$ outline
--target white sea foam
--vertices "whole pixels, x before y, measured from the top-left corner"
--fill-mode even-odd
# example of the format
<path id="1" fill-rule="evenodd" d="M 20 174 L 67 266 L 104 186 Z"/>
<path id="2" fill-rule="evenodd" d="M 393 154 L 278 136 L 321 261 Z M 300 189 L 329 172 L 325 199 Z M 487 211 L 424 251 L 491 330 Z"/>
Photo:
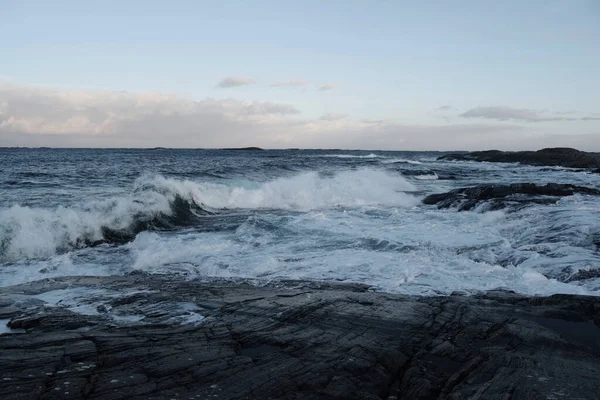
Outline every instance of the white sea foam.
<path id="1" fill-rule="evenodd" d="M 432 173 L 430 174 L 416 175 L 415 174 L 414 179 L 421 180 L 436 180 L 439 178 L 437 174 L 436 173 Z"/>
<path id="2" fill-rule="evenodd" d="M 58 268 L 56 275 L 83 274 L 111 274 L 100 255 L 110 258 L 111 251 L 119 262 L 114 264 L 112 274 L 124 273 L 120 264 L 151 273 L 184 275 L 192 278 L 209 279 L 218 278 L 251 279 L 261 283 L 290 279 L 318 280 L 363 283 L 387 292 L 424 295 L 433 294 L 448 294 L 456 290 L 472 292 L 504 288 L 528 294 L 546 295 L 556 293 L 598 294 L 598 282 L 563 283 L 551 276 L 559 276 L 564 268 L 576 266 L 584 270 L 599 265 L 600 258 L 586 247 L 594 226 L 598 226 L 598 204 L 588 199 L 565 199 L 555 207 L 531 208 L 519 213 L 496 211 L 481 213 L 426 208 L 369 205 L 349 208 L 337 207 L 310 210 L 302 213 L 263 212 L 251 214 L 237 229 L 220 231 L 142 232 L 126 246 L 101 250 L 85 249 L 87 256 L 81 260 L 70 253 L 32 264 L 47 269 L 51 259 Z M 25 269 L 24 263 L 19 279 L 36 280 L 35 269 Z M 38 278 L 47 277 L 48 273 L 38 274 Z"/>
<path id="3" fill-rule="evenodd" d="M 345 154 L 331 154 L 319 155 L 316 157 L 322 157 L 341 158 L 350 158 L 365 159 L 382 158 L 386 158 L 385 156 L 372 153 L 371 153 L 367 155 Z"/>
<path id="4" fill-rule="evenodd" d="M 146 315 L 157 316 L 162 321 L 169 323 L 178 323 L 184 325 L 199 325 L 206 318 L 198 312 L 202 310 L 193 303 L 186 302 L 164 301 L 144 305 L 130 309 L 126 306 L 111 306 L 111 300 L 141 294 L 148 294 L 153 292 L 146 290 L 127 290 L 122 292 L 84 287 L 74 287 L 65 289 L 51 290 L 30 297 L 43 301 L 47 307 L 65 308 L 77 314 L 93 316 L 103 315 L 121 323 L 136 324 L 145 322 Z M 0 333 L 4 333 L 1 326 Z M 4 328 L 4 332 L 10 331 Z M 101 306 L 103 311 L 99 312 Z"/>
<path id="5" fill-rule="evenodd" d="M 102 239 L 102 228 L 106 227 L 115 230 L 121 230 L 130 227 L 137 216 L 143 215 L 147 218 L 160 213 L 171 214 L 170 203 L 177 193 L 162 193 L 155 191 L 146 191 L 141 194 L 136 194 L 104 201 L 95 201 L 76 207 L 66 208 L 61 206 L 51 209 L 25 207 L 17 205 L 0 210 L 0 260 L 16 260 L 22 258 L 36 258 L 45 257 L 61 251 L 84 246 L 86 242 L 92 242 Z"/>
<path id="6" fill-rule="evenodd" d="M 238 182 L 234 184 L 222 184 L 171 179 L 160 176 L 144 176 L 137 180 L 131 194 L 102 201 L 96 201 L 70 208 L 59 207 L 51 209 L 23 207 L 18 205 L 0 210 L 0 259 L 12 260 L 47 257 L 59 252 L 83 246 L 87 243 L 102 240 L 102 227 L 118 230 L 128 229 L 137 219 L 149 219 L 158 214 L 172 215 L 171 203 L 178 197 L 210 209 L 261 209 L 306 210 L 343 206 L 347 207 L 371 205 L 409 206 L 419 203 L 417 198 L 404 192 L 412 191 L 416 188 L 403 178 L 381 171 L 365 169 L 342 171 L 325 178 L 314 171 L 266 182 Z"/>
<path id="7" fill-rule="evenodd" d="M 482 214 L 399 209 L 395 212 L 378 214 L 377 209 L 364 209 L 345 212 L 338 210 L 313 211 L 293 216 L 252 216 L 234 232 L 196 233 L 166 237 L 162 234 L 149 232 L 141 234 L 128 246 L 135 259 L 134 267 L 153 273 L 182 273 L 189 276 L 209 279 L 216 278 L 243 278 L 265 283 L 284 279 L 319 280 L 363 283 L 384 291 L 411 294 L 447 294 L 457 290 L 472 292 L 502 288 L 514 290 L 522 293 L 546 295 L 556 293 L 593 294 L 589 287 L 563 283 L 544 275 L 554 270 L 539 264 L 499 265 L 503 252 L 514 253 L 515 249 L 509 239 L 519 227 L 507 228 L 512 222 L 502 210 Z"/>
<path id="8" fill-rule="evenodd" d="M 9 319 L 0 319 L 0 335 L 7 334 L 13 334 L 26 333 L 26 329 L 12 329 L 8 327 L 8 323 L 9 324 L 11 320 Z"/>
<path id="9" fill-rule="evenodd" d="M 406 159 L 396 158 L 392 158 L 394 159 L 387 159 L 380 161 L 384 164 L 389 164 L 402 163 L 413 164 L 418 165 L 423 163 L 421 162 L 416 160 Z"/>
<path id="10" fill-rule="evenodd" d="M 292 210 L 308 210 L 341 206 L 387 205 L 394 206 L 410 206 L 418 203 L 418 199 L 402 192 L 414 191 L 415 187 L 402 177 L 377 170 L 361 169 L 360 170 L 339 172 L 330 177 L 323 177 L 315 172 L 304 173 L 288 178 L 280 178 L 266 183 L 243 186 L 233 186 L 221 184 L 209 183 L 196 185 L 192 190 L 194 202 L 213 208 L 273 209 Z"/>
<path id="11" fill-rule="evenodd" d="M 432 173 L 404 178 L 399 171 L 386 171 L 388 162 L 419 163 L 413 160 L 380 157 L 374 154 L 372 168 L 333 171 L 340 163 L 308 156 L 296 165 L 314 164 L 297 168 L 321 171 L 290 174 L 277 170 L 251 174 L 254 180 L 239 179 L 246 174 L 233 174 L 230 180 L 205 177 L 200 180 L 175 179 L 158 175 L 144 175 L 127 188 L 117 185 L 94 191 L 101 194 L 116 193 L 113 198 L 99 200 L 83 193 L 73 206 L 40 208 L 17 206 L 0 209 L 0 286 L 68 275 L 118 275 L 136 270 L 204 279 L 223 278 L 250 279 L 258 283 L 289 279 L 359 282 L 383 291 L 416 294 L 450 293 L 455 290 L 474 291 L 503 288 L 529 294 L 573 293 L 600 294 L 600 278 L 562 283 L 579 271 L 599 269 L 600 256 L 594 244 L 600 236 L 600 203 L 592 196 L 570 196 L 553 205 L 532 205 L 517 211 L 482 212 L 488 207 L 475 208 L 474 212 L 460 212 L 419 205 L 418 198 L 433 192 L 441 192 L 482 183 L 547 182 L 571 183 L 591 187 L 600 185 L 600 176 L 570 171 L 548 171 L 525 166 L 427 161 L 427 167 L 456 179 L 435 181 Z M 187 226 L 168 231 L 146 230 L 125 245 L 104 245 L 82 248 L 88 243 L 102 238 L 102 226 L 115 230 L 128 229 L 137 221 L 171 214 L 177 198 L 216 213 Z M 180 320 L 201 321 L 202 313 L 183 309 Z M 136 322 L 145 316 L 113 313 L 112 318 Z M 192 171 L 194 160 L 182 165 L 186 176 L 195 176 Z M 75 308 L 79 298 L 63 304 Z M 268 175 L 285 174 L 276 179 L 266 180 Z M 266 162 L 261 157 L 246 162 Z M 59 293 L 57 300 L 70 297 Z M 65 204 L 61 198 L 51 204 Z M 92 313 L 95 308 L 82 309 Z"/>
<path id="12" fill-rule="evenodd" d="M 32 296 L 44 302 L 47 307 L 61 307 L 66 308 L 73 312 L 83 315 L 99 315 L 97 307 L 104 304 L 107 299 L 123 296 L 119 293 L 101 289 L 95 289 L 84 287 L 77 287 L 75 288 L 61 289 L 53 290 Z"/>
<path id="13" fill-rule="evenodd" d="M 97 216 L 90 213 L 59 207 L 55 209 L 44 209 L 24 207 L 16 205 L 6 209 L 0 210 L 0 259 L 18 259 L 23 257 L 32 258 L 47 256 L 53 254 L 58 248 L 70 246 L 74 247 L 81 238 L 88 237 L 93 240 L 102 238 L 100 232 L 101 224 Z"/>

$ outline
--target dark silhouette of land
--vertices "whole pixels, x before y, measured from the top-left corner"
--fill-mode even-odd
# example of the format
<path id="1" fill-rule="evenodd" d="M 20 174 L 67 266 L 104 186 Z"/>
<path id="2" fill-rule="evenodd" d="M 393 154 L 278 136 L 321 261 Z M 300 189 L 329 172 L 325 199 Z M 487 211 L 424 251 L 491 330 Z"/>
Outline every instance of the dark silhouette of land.
<path id="1" fill-rule="evenodd" d="M 547 148 L 536 151 L 514 151 L 516 152 L 494 150 L 470 152 L 466 153 L 453 153 L 441 156 L 437 159 L 454 160 L 477 161 L 509 163 L 520 163 L 529 165 L 546 166 L 559 166 L 573 168 L 600 168 L 600 155 L 569 148 Z"/>

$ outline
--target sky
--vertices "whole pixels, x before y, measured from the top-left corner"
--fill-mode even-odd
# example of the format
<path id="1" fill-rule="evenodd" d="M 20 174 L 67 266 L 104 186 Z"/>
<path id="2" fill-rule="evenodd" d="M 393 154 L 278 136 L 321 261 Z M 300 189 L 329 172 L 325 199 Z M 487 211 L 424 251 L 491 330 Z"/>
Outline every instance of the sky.
<path id="1" fill-rule="evenodd" d="M 571 0 L 489 1 L 485 0 L 407 1 L 396 0 L 264 1 L 50 1 L 0 0 L 0 146 L 101 147 L 204 147 L 325 148 L 413 150 L 535 149 L 562 146 L 600 152 L 600 0 Z"/>

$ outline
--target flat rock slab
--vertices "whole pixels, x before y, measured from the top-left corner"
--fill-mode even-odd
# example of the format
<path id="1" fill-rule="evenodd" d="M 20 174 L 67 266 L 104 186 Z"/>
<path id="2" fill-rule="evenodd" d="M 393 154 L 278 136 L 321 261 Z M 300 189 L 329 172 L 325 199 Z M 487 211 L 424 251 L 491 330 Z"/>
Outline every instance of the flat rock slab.
<path id="1" fill-rule="evenodd" d="M 529 298 L 507 292 L 490 292 L 476 296 L 414 297 L 373 292 L 363 286 L 288 282 L 275 286 L 259 287 L 242 284 L 189 282 L 172 278 L 137 276 L 66 278 L 0 289 L 0 319 L 9 323 L 0 338 L 0 391 L 2 399 L 408 399 L 597 399 L 600 392 L 600 298 L 565 295 Z M 43 296 L 61 290 L 99 290 L 111 291 L 89 302 L 98 309 L 84 313 L 71 303 L 48 305 Z M 125 315 L 138 315 L 144 310 L 152 310 L 147 317 L 127 319 Z M 187 304 L 184 314 L 175 305 Z M 171 312 L 181 318 L 173 323 Z M 182 319 L 199 314 L 201 318 Z"/>

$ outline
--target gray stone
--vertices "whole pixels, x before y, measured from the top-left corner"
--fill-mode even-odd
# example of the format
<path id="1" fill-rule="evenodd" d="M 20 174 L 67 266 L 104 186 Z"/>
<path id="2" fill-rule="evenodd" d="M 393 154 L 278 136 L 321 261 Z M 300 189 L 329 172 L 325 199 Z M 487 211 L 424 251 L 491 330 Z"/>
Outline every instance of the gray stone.
<path id="1" fill-rule="evenodd" d="M 256 287 L 242 284 L 186 282 L 164 277 L 129 276 L 66 278 L 0 289 L 0 295 L 43 292 L 61 287 L 100 287 L 117 292 L 141 286 L 151 291 L 121 304 L 116 300 L 108 312 L 86 317 L 60 308 L 16 309 L 13 303 L 4 302 L 10 309 L 11 326 L 25 327 L 26 333 L 0 335 L 0 391 L 3 399 L 211 399 L 498 399 L 597 398 L 600 388 L 600 300 L 595 297 L 564 295 L 531 298 L 500 290 L 474 296 L 416 297 L 372 292 L 363 286 L 289 282 L 278 286 Z M 206 318 L 199 324 L 136 322 L 119 323 L 111 319 L 114 312 L 134 312 L 154 301 L 161 304 L 165 298 L 196 304 Z"/>

